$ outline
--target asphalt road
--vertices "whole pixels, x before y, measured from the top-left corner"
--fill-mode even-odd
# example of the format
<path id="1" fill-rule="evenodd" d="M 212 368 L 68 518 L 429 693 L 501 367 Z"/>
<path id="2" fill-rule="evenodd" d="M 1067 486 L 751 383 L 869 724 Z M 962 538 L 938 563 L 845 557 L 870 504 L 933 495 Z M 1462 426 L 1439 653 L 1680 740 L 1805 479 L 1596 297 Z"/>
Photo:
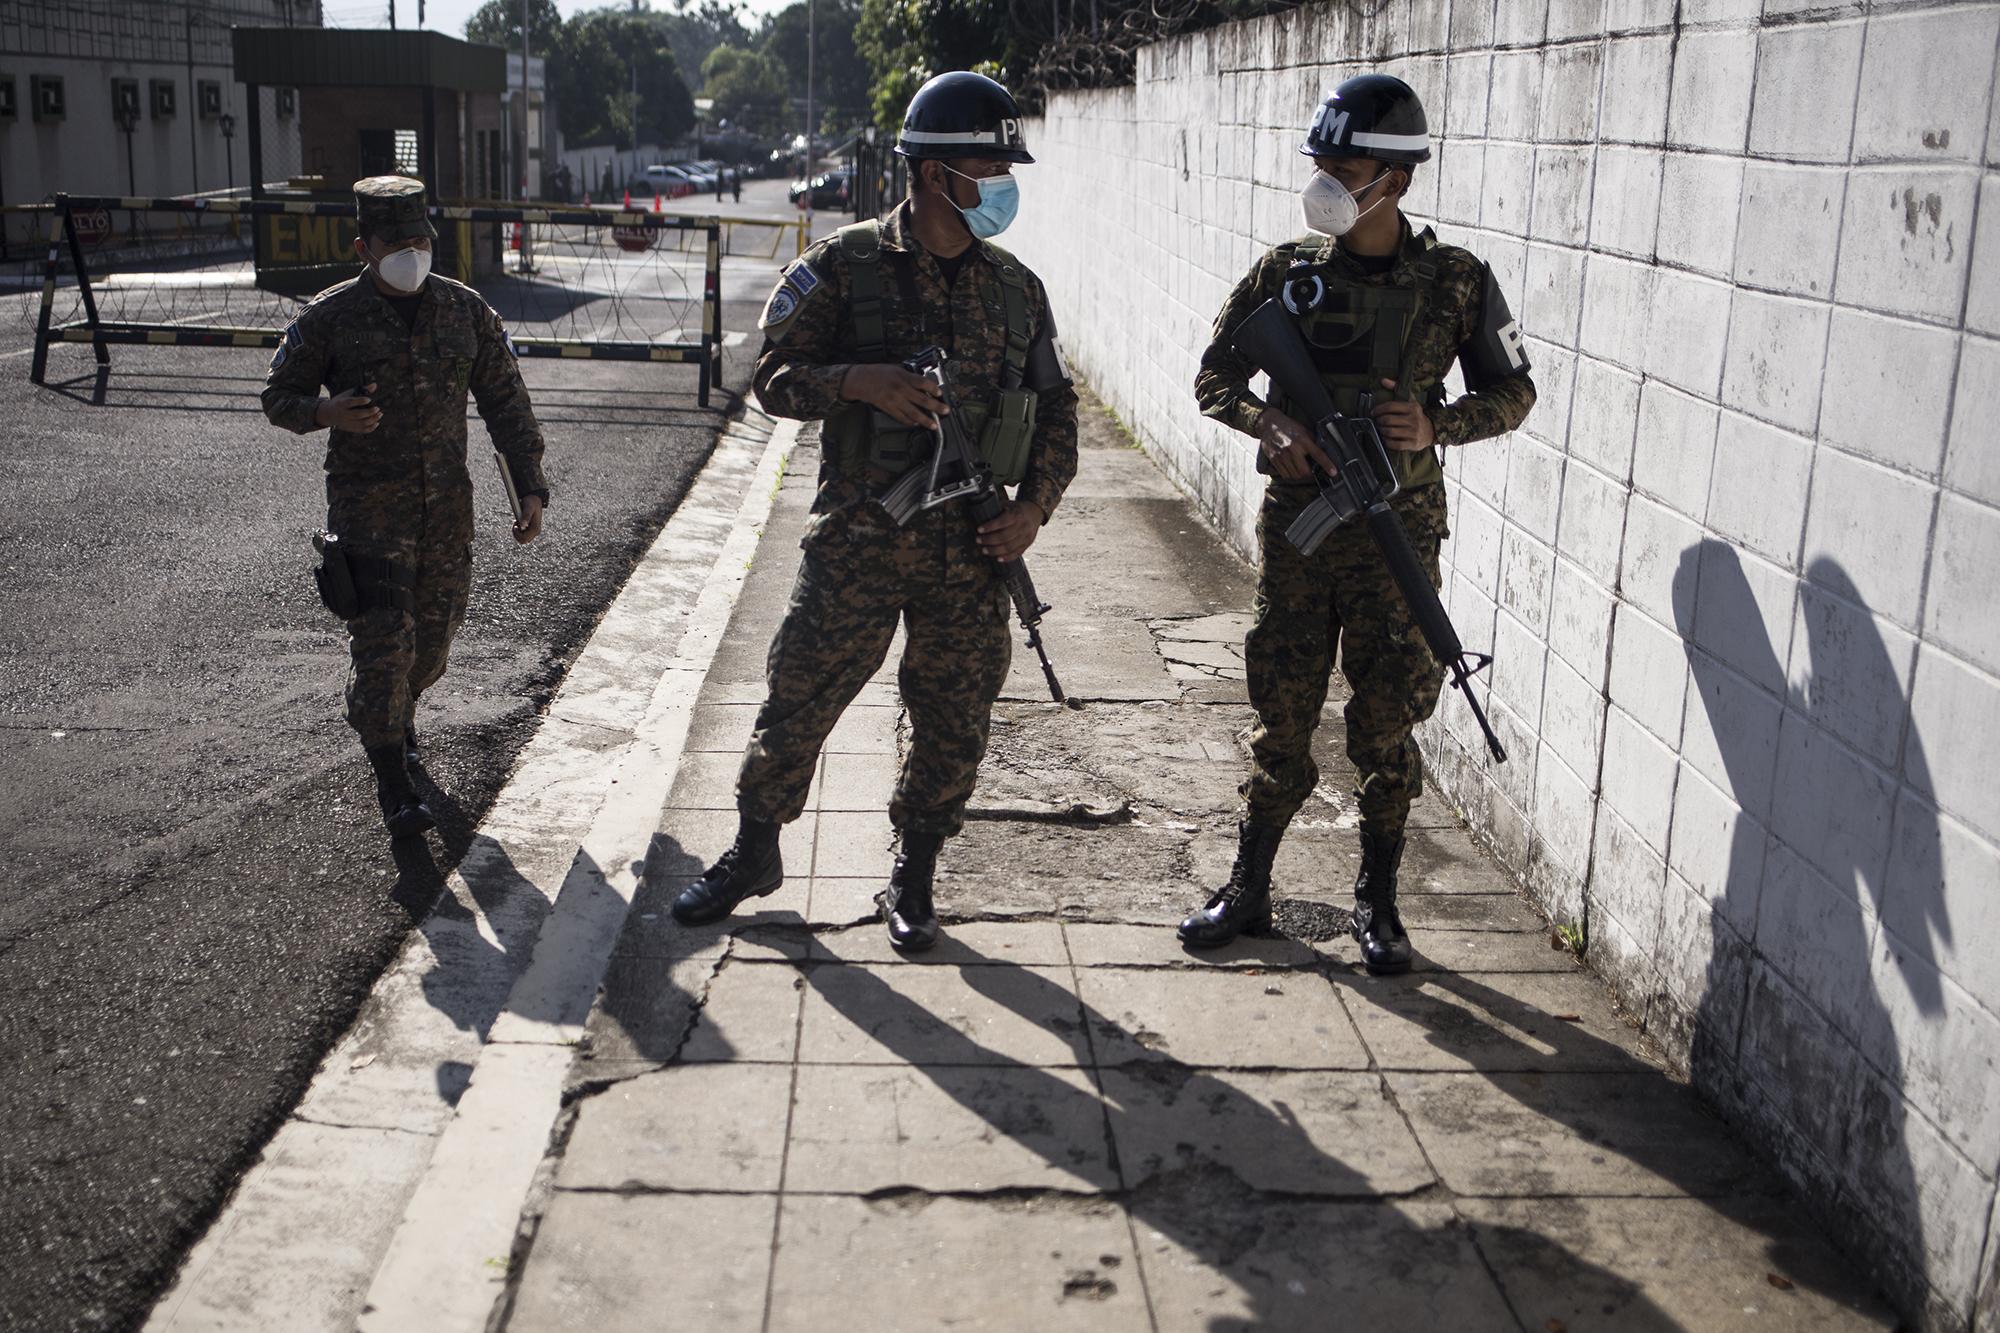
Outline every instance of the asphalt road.
<path id="1" fill-rule="evenodd" d="M 447 676 L 420 708 L 440 824 L 424 852 L 391 856 L 358 746 L 340 715 L 345 639 L 311 592 L 307 535 L 324 520 L 320 442 L 270 428 L 257 406 L 265 352 L 117 347 L 105 406 L 92 405 L 87 347 L 56 348 L 47 390 L 28 385 L 27 335 L 10 315 L 0 333 L 0 861 L 9 877 L 0 919 L 0 1329 L 112 1329 L 133 1325 L 296 1097 L 414 921 L 431 905 L 573 656 L 705 459 L 732 395 L 695 407 L 692 369 L 572 360 L 523 363 L 545 427 L 555 499 L 543 541 L 524 549 L 510 541 L 481 426 L 470 428 L 481 530 L 470 612 Z M 724 329 L 751 330 L 767 275 L 726 274 Z M 753 343 L 730 347 L 724 385 L 742 391 Z"/>

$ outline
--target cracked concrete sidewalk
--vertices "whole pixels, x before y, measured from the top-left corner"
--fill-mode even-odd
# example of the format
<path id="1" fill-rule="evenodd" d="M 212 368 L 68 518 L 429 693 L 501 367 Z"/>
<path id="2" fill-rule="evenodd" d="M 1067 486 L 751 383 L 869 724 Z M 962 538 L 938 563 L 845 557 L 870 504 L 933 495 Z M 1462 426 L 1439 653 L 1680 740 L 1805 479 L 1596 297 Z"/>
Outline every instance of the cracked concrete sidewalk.
<path id="1" fill-rule="evenodd" d="M 1195 957 L 1177 947 L 1173 925 L 1228 872 L 1248 722 L 1240 648 L 1253 579 L 1095 404 L 1087 407 L 1082 476 L 1029 557 L 1052 613 L 1049 650 L 1080 711 L 1048 705 L 1032 655 L 1019 646 L 966 834 L 947 845 L 938 889 L 947 939 L 922 959 L 898 960 L 887 947 L 876 900 L 892 847 L 884 809 L 903 737 L 891 662 L 835 730 L 804 817 L 785 831 L 786 887 L 725 924 L 690 932 L 670 921 L 667 902 L 733 835 L 732 775 L 762 688 L 764 652 L 788 591 L 818 455 L 794 456 L 729 634 L 706 682 L 677 780 L 572 1074 L 568 1107 L 521 1229 L 501 1324 L 512 1329 L 774 1329 L 1403 1327 L 1460 1330 L 1847 1329 L 1894 1325 L 1780 1185 L 1646 1050 L 1598 981 L 1550 943 L 1550 930 L 1433 797 L 1413 819 L 1406 914 L 1423 961 L 1410 977 L 1366 977 L 1343 930 L 1356 853 L 1336 697 L 1318 738 L 1325 783 L 1288 835 L 1277 865 L 1282 935 Z"/>

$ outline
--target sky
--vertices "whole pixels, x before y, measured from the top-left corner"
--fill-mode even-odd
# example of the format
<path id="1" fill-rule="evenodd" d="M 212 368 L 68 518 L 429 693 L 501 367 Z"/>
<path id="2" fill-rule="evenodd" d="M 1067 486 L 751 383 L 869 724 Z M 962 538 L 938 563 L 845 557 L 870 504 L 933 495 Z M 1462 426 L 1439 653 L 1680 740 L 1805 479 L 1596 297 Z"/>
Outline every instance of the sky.
<path id="1" fill-rule="evenodd" d="M 387 26 L 389 0 L 324 0 L 324 10 L 329 25 L 343 27 Z M 484 0 L 424 0 L 425 29 L 462 37 L 465 23 Z M 556 0 L 558 8 L 566 17 L 580 11 L 608 7 L 629 8 L 629 0 Z M 761 17 L 782 9 L 793 0 L 739 0 L 739 6 L 753 17 Z M 418 0 L 395 0 L 398 26 L 416 28 Z M 661 0 L 660 8 L 670 8 L 670 0 Z"/>

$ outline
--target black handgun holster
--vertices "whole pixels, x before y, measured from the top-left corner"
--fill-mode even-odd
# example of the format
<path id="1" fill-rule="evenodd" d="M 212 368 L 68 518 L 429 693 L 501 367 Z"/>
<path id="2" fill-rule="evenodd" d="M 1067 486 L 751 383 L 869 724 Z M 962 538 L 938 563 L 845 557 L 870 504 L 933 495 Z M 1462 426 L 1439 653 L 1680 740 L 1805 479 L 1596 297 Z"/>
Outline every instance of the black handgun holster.
<path id="1" fill-rule="evenodd" d="M 346 552 L 337 535 L 326 532 L 314 533 L 312 544 L 320 556 L 320 565 L 312 571 L 321 600 L 328 610 L 342 620 L 352 620 L 361 613 L 362 603 Z"/>

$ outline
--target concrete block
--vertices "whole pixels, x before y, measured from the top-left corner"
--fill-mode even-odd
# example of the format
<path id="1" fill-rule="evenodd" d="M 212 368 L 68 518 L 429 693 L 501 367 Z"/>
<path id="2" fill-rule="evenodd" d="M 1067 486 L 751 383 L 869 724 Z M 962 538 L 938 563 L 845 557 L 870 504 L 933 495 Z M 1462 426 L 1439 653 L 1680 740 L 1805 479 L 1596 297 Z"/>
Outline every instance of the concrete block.
<path id="1" fill-rule="evenodd" d="M 1559 655 L 1551 652 L 1545 670 L 1542 735 L 1545 751 L 1550 751 L 1588 787 L 1594 790 L 1598 768 L 1606 704 L 1602 689 L 1582 676 Z"/>
<path id="2" fill-rule="evenodd" d="M 1451 5 L 1448 0 L 1417 0 L 1410 7 L 1407 41 L 1410 51 L 1441 51 L 1449 46 L 1449 25 Z"/>
<path id="3" fill-rule="evenodd" d="M 1752 90 L 1755 80 L 1756 45 L 1736 31 L 1690 32 L 1683 30 L 1674 54 L 1668 138 L 1674 145 L 1740 153 L 1746 144 Z"/>
<path id="4" fill-rule="evenodd" d="M 1767 964 L 1832 1021 L 1850 1040 L 1861 1020 L 1874 921 L 1856 900 L 1851 878 L 1844 886 L 1831 882 L 1780 838 L 1769 847 L 1760 898 L 1755 946 Z M 1845 1042 L 1827 1042 L 1823 1053 L 1836 1061 Z"/>
<path id="5" fill-rule="evenodd" d="M 1907 14 L 1876 14 L 1869 20 L 1854 133 L 1854 160 L 1945 160 L 1975 163 L 1981 158 L 1989 97 L 1993 86 L 1996 36 L 2000 36 L 2000 12 L 1987 5 Z"/>
<path id="6" fill-rule="evenodd" d="M 1829 309 L 1824 303 L 1779 296 L 1744 288 L 1734 294 L 1727 352 L 1723 368 L 1722 401 L 1729 406 L 1792 431 L 1810 434 L 1816 426 L 1825 360 Z"/>
<path id="7" fill-rule="evenodd" d="M 1563 456 L 1546 446 L 1527 439 L 1515 438 L 1509 444 L 1509 474 L 1505 514 L 1508 522 L 1524 528 L 1542 542 L 1551 544 L 1555 541 L 1563 476 Z"/>
<path id="8" fill-rule="evenodd" d="M 1555 146 L 1544 143 L 1536 147 L 1532 239 L 1568 246 L 1581 246 L 1589 232 L 1593 149 L 1586 147 Z"/>
<path id="9" fill-rule="evenodd" d="M 1474 496 L 1468 496 L 1458 509 L 1453 519 L 1452 553 L 1455 573 L 1489 599 L 1497 598 L 1502 519 L 1500 513 Z"/>
<path id="10" fill-rule="evenodd" d="M 1742 203 L 1737 225 L 1735 278 L 1751 286 L 1792 295 L 1825 298 L 1832 293 L 1845 173 L 1842 169 L 1751 162 L 1744 170 Z"/>
<path id="11" fill-rule="evenodd" d="M 1470 54 L 1453 54 L 1447 60 L 1445 118 L 1441 133 L 1446 140 L 1485 136 L 1487 122 L 1487 110 L 1491 81 L 1491 54 L 1483 51 Z"/>
<path id="12" fill-rule="evenodd" d="M 1492 44 L 1494 29 L 1494 0 L 1455 0 L 1451 6 L 1450 25 L 1450 44 L 1454 49 L 1465 50 Z"/>
<path id="13" fill-rule="evenodd" d="M 1547 20 L 1547 37 L 1551 42 L 1599 34 L 1604 30 L 1604 0 L 1551 0 Z"/>
<path id="14" fill-rule="evenodd" d="M 1911 697 L 1911 738 L 1905 745 L 1903 771 L 1906 779 L 1989 841 L 2000 841 L 2000 786 L 1992 781 L 1992 756 L 2000 751 L 2000 681 L 1934 644 L 1920 645 Z"/>
<path id="15" fill-rule="evenodd" d="M 1584 680 L 1599 688 L 1607 678 L 1610 631 L 1614 603 L 1612 594 L 1577 565 L 1562 558 L 1557 559 L 1549 632 L 1550 649 L 1561 656 Z M 1465 632 L 1454 611 L 1454 622 Z"/>
<path id="16" fill-rule="evenodd" d="M 1693 639 L 1697 645 L 1774 695 L 1784 695 L 1797 582 L 1793 573 L 1719 542 L 1704 542 L 1696 556 L 1700 580 L 1696 601 Z M 1683 570 L 1691 563 L 1684 557 Z"/>
<path id="17" fill-rule="evenodd" d="M 1989 172 L 1981 177 L 1977 235 L 1973 243 L 1966 306 L 1965 325 L 1968 330 L 1989 334 L 2000 334 L 2000 175 Z M 1996 98 L 1996 107 L 2000 107 L 2000 98 Z"/>
<path id="18" fill-rule="evenodd" d="M 1660 217 L 1662 154 L 1655 148 L 1608 145 L 1598 150 L 1595 187 L 1588 213 L 1590 243 L 1595 247 L 1645 260 L 1652 258 Z"/>
<path id="19" fill-rule="evenodd" d="M 1475 442 L 1472 446 L 1452 450 L 1447 455 L 1450 476 L 1460 483 L 1471 496 L 1495 508 L 1503 507 L 1510 470 L 1512 442 L 1511 436 L 1498 439 Z"/>
<path id="20" fill-rule="evenodd" d="M 1788 710 L 1781 726 L 1776 778 L 1769 824 L 1772 832 L 1851 897 L 1857 879 L 1871 887 L 1880 885 L 1887 857 L 1896 782 L 1892 774 L 1839 742 L 1800 712 Z"/>
<path id="21" fill-rule="evenodd" d="M 1623 535 L 1626 499 L 1624 487 L 1590 468 L 1574 464 L 1567 469 L 1563 487 L 1558 550 L 1607 588 L 1615 584 Z"/>
<path id="22" fill-rule="evenodd" d="M 1747 21 L 1754 20 L 1761 16 L 1762 0 L 1684 0 L 1681 10 L 1682 23 L 1693 25 L 1742 25 Z"/>
<path id="23" fill-rule="evenodd" d="M 1629 480 L 1633 465 L 1635 435 L 1640 412 L 1640 378 L 1628 371 L 1588 356 L 1578 358 L 1574 406 L 1567 441 L 1570 456 L 1587 462 L 1615 481 Z M 1712 449 L 1713 425 L 1709 442 Z"/>
<path id="24" fill-rule="evenodd" d="M 1520 527 L 1509 524 L 1503 529 L 1500 604 L 1536 635 L 1546 634 L 1553 581 L 1554 554 L 1551 547 Z"/>
<path id="25" fill-rule="evenodd" d="M 1491 680 L 1493 697 L 1505 703 L 1531 733 L 1540 730 L 1543 689 L 1543 676 L 1548 649 L 1542 640 L 1516 617 L 1503 611 L 1496 618 L 1495 657 Z M 1515 793 L 1527 805 L 1532 789 L 1524 786 Z"/>
<path id="26" fill-rule="evenodd" d="M 1265 976 L 1227 971 L 1181 973 L 1158 969 L 1090 968 L 1080 974 L 1077 990 L 1084 1000 L 1098 1059 L 1105 1064 L 1171 1059 L 1198 1066 L 1245 1065 L 1271 1068 L 1366 1069 L 1369 1055 L 1333 992 L 1317 978 L 1302 977 L 1283 994 L 1270 994 Z"/>
<path id="27" fill-rule="evenodd" d="M 1754 928 L 1767 839 L 1766 827 L 1743 811 L 1726 791 L 1713 784 L 1692 765 L 1684 762 L 1678 777 L 1671 834 L 1669 864 L 1674 873 L 1739 932 L 1747 936 Z"/>
<path id="28" fill-rule="evenodd" d="M 1905 627 L 1916 628 L 1926 566 L 1930 564 L 1932 515 L 1938 492 L 1933 485 L 1833 449 L 1821 448 L 1816 462 L 1812 500 L 1805 531 L 1805 567 L 1809 579 L 1851 597 L 1879 615 Z"/>
<path id="29" fill-rule="evenodd" d="M 2000 568 L 2000 509 L 1948 494 L 1941 498 L 1924 611 L 1925 634 L 1989 673 L 2000 673 L 2000 615 L 1995 615 L 1995 577 Z"/>
<path id="30" fill-rule="evenodd" d="M 1751 952 L 1745 936 L 1717 917 L 1710 902 L 1670 869 L 1664 896 L 1657 958 L 1659 987 L 1649 1004 L 1645 1021 L 1650 1036 L 1659 1042 L 1674 1067 L 1692 1069 L 1699 1089 L 1725 1065 L 1720 1052 L 1733 1053 L 1740 1027 Z"/>
<path id="31" fill-rule="evenodd" d="M 1863 24 L 1859 18 L 1836 22 L 1815 21 L 1796 26 L 1766 28 L 1758 38 L 1756 82 L 1748 148 L 1753 155 L 1798 161 L 1847 162 L 1853 118 L 1840 111 L 1852 108 L 1861 68 Z"/>
<path id="32" fill-rule="evenodd" d="M 1496 46 L 1517 46 L 1540 45 L 1545 34 L 1548 0 L 1507 0 L 1495 7 L 1493 41 Z"/>
<path id="33" fill-rule="evenodd" d="M 1792 694 L 1813 722 L 1889 771 L 1895 771 L 1904 737 L 1909 682 L 1915 655 L 1915 637 L 1870 612 L 1854 598 L 1854 589 L 1838 568 L 1811 567 L 1800 592 L 1789 672 Z"/>
<path id="34" fill-rule="evenodd" d="M 1660 271 L 1653 266 L 1595 252 L 1588 257 L 1585 273 L 1585 296 L 1578 350 L 1638 374 L 1646 370 L 1648 317 Z"/>
<path id="35" fill-rule="evenodd" d="M 1438 182 L 1436 216 L 1440 222 L 1471 227 L 1479 224 L 1483 199 L 1483 179 L 1486 145 L 1479 142 L 1446 141 L 1435 146 L 1434 153 Z"/>
<path id="36" fill-rule="evenodd" d="M 1612 643 L 1608 698 L 1613 705 L 1629 714 L 1668 748 L 1679 751 L 1689 669 L 1683 642 L 1678 635 L 1626 604 L 1619 608 Z"/>
<path id="37" fill-rule="evenodd" d="M 1532 142 L 1538 138 L 1539 99 L 1542 83 L 1543 51 L 1537 47 L 1532 49 L 1495 51 L 1492 67 L 1492 93 L 1489 101 L 1487 134 L 1490 139 Z"/>
<path id="38" fill-rule="evenodd" d="M 1478 222 L 1486 229 L 1524 237 L 1528 234 L 1534 177 L 1534 148 L 1532 144 L 1492 142 L 1486 145 L 1482 192 L 1483 200 Z"/>
<path id="39" fill-rule="evenodd" d="M 1676 6 L 1672 0 L 1605 0 L 1605 26 L 1607 31 L 1614 33 L 1661 28 L 1673 22 Z"/>
<path id="40" fill-rule="evenodd" d="M 1964 239 L 1972 234 L 1979 179 L 1977 167 L 1898 167 L 1853 170 L 1849 180 L 1836 294 L 1841 301 L 1947 324 L 1956 324 L 1965 300 L 1967 271 L 1971 250 Z"/>
<path id="41" fill-rule="evenodd" d="M 1796 568 L 1806 508 L 1813 450 L 1809 441 L 1733 413 L 1723 413 L 1719 425 L 1706 521 L 1718 532 L 1745 544 L 1753 551 L 1788 568 Z"/>
<path id="42" fill-rule="evenodd" d="M 1527 254 L 1525 302 L 1521 315 L 1524 329 L 1532 331 L 1535 337 L 1570 347 L 1576 344 L 1581 304 L 1585 252 L 1579 249 L 1540 244 L 1529 244 Z"/>
<path id="43" fill-rule="evenodd" d="M 1599 127 L 1599 140 L 1608 143 L 1662 144 L 1666 137 L 1667 114 L 1674 56 L 1672 39 L 1664 34 L 1613 38 L 1604 45 L 1602 111 Z M 1616 20 L 1608 11 L 1607 26 Z M 1614 0 L 1613 8 L 1623 8 Z"/>
<path id="44" fill-rule="evenodd" d="M 1690 652 L 1689 696 L 1683 722 L 1682 759 L 1754 820 L 1763 821 L 1768 816 L 1783 709 L 1782 701 L 1700 649 Z"/>
<path id="45" fill-rule="evenodd" d="M 1622 709 L 1614 698 L 1606 718 L 1603 769 L 1600 778 L 1602 803 L 1630 826 L 1656 855 L 1663 857 L 1670 829 L 1677 762 L 1673 750 L 1649 733 L 1634 716 Z M 1664 860 L 1659 868 L 1663 880 Z M 1636 924 L 1627 920 L 1628 929 Z"/>
<path id="46" fill-rule="evenodd" d="M 1937 477 L 1944 451 L 1956 336 L 1950 331 L 1847 309 L 1834 310 L 1827 344 L 1827 368 L 1821 397 L 1819 431 L 1823 440 L 1919 476 Z"/>
<path id="47" fill-rule="evenodd" d="M 1905 789 L 1898 803 L 1880 915 L 1886 930 L 1909 947 L 1919 950 L 1986 1009 L 2000 1012 L 2000 953 L 1989 946 L 2000 930 L 2000 852 L 1960 822 L 1942 814 L 1926 799 Z"/>
<path id="48" fill-rule="evenodd" d="M 2000 343 L 1968 335 L 1962 339 L 1956 375 L 1956 390 L 1943 474 L 1946 487 L 1990 504 L 2000 504 L 2000 451 L 1992 447 L 1993 423 L 2000 420 Z"/>
<path id="49" fill-rule="evenodd" d="M 1611 808 L 1607 797 L 1601 804 L 1594 833 L 1589 893 L 1591 908 L 1591 963 L 1622 995 L 1642 1000 L 1656 985 L 1656 960 L 1667 879 L 1664 862 L 1629 823 Z"/>
<path id="50" fill-rule="evenodd" d="M 1536 402 L 1521 430 L 1559 452 L 1566 452 L 1570 426 L 1571 404 L 1577 356 L 1574 350 L 1543 341 L 1530 334 L 1527 340 L 1527 352 L 1531 361 L 1537 393 Z"/>
<path id="51" fill-rule="evenodd" d="M 1550 47 L 1544 57 L 1537 134 L 1539 141 L 1588 143 L 1596 137 L 1603 48 L 1595 42 Z"/>
<path id="52" fill-rule="evenodd" d="M 1545 747 L 1536 767 L 1536 788 L 1532 819 L 1535 835 L 1547 854 L 1572 875 L 1580 876 L 1588 869 L 1596 805 L 1591 782 L 1586 781 Z M 1553 669 L 1567 671 L 1559 662 Z"/>
<path id="53" fill-rule="evenodd" d="M 1643 610 L 1663 626 L 1676 627 L 1692 623 L 1695 597 L 1682 572 L 1684 561 L 1696 554 L 1704 535 L 1700 526 L 1675 511 L 1641 496 L 1634 496 L 1628 506 L 1618 591 L 1626 602 Z"/>
<path id="54" fill-rule="evenodd" d="M 1669 153 L 1663 157 L 1658 232 L 1654 247 L 1660 259 L 1719 277 L 1730 277 L 1735 262 L 1737 225 L 1743 194 L 1744 160 L 1730 155 Z"/>
<path id="55" fill-rule="evenodd" d="M 1681 392 L 1658 381 L 1647 381 L 1639 403 L 1639 444 L 1633 462 L 1634 487 L 1697 522 L 1705 520 L 1714 462 L 1719 412 L 1713 403 Z"/>

